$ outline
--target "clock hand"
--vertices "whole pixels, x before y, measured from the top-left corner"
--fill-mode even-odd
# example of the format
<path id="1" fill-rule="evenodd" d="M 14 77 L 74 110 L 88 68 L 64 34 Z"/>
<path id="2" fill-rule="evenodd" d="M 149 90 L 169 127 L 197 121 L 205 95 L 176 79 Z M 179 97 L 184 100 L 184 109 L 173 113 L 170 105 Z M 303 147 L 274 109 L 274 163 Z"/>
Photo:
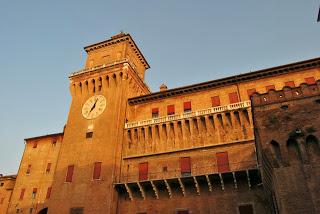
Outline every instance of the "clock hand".
<path id="1" fill-rule="evenodd" d="M 96 99 L 94 104 L 89 112 L 90 113 L 95 107 L 98 100 L 98 98 Z"/>

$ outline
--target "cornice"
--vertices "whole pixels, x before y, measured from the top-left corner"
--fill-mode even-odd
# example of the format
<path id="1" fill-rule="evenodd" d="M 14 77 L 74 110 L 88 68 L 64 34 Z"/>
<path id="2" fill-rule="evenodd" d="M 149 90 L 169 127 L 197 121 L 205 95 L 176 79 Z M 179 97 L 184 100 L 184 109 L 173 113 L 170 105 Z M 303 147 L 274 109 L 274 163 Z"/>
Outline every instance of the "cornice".
<path id="1" fill-rule="evenodd" d="M 42 138 L 52 137 L 63 136 L 64 133 L 53 133 L 55 134 L 51 134 L 39 136 L 27 138 L 23 139 L 26 141 L 33 140 L 41 139 Z"/>
<path id="2" fill-rule="evenodd" d="M 215 80 L 210 81 L 196 84 L 177 88 L 161 92 L 153 93 L 149 95 L 145 95 L 128 99 L 129 104 L 132 105 L 163 99 L 170 97 L 179 96 L 177 95 L 193 93 L 210 89 L 223 86 L 249 81 L 255 80 L 263 78 L 275 76 L 283 74 L 296 72 L 298 71 L 320 67 L 320 58 L 316 58 L 307 60 L 293 63 L 279 66 L 247 73 L 233 76 Z"/>

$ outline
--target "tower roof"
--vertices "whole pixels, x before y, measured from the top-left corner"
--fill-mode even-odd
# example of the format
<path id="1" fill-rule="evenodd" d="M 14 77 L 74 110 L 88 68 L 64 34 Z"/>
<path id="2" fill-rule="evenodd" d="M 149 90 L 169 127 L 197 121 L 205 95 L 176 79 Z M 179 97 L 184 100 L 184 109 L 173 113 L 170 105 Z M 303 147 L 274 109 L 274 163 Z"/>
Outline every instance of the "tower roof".
<path id="1" fill-rule="evenodd" d="M 137 56 L 142 64 L 144 65 L 145 69 L 151 68 L 141 52 L 136 44 L 132 38 L 130 34 L 127 34 L 122 32 L 120 33 L 115 35 L 111 37 L 111 38 L 101 42 L 97 43 L 84 47 L 84 50 L 88 53 L 94 50 L 100 49 L 100 48 L 118 43 L 126 41 L 128 41 Z"/>

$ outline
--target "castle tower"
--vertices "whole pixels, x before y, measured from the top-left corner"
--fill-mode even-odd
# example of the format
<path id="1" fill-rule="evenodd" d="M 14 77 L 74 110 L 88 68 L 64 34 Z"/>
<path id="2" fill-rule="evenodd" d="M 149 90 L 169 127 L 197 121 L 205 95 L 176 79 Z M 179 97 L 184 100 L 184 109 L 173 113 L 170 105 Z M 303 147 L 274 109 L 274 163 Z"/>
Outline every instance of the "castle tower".
<path id="1" fill-rule="evenodd" d="M 122 145 L 123 128 L 126 120 L 125 115 L 128 98 L 151 93 L 143 81 L 145 70 L 150 67 L 129 34 L 120 33 L 108 40 L 85 47 L 87 58 L 85 68 L 70 75 L 70 90 L 72 99 L 62 145 L 52 188 L 52 194 L 49 205 L 49 213 L 69 213 L 115 213 L 117 201 L 117 194 L 113 187 L 113 183 L 119 176 Z"/>

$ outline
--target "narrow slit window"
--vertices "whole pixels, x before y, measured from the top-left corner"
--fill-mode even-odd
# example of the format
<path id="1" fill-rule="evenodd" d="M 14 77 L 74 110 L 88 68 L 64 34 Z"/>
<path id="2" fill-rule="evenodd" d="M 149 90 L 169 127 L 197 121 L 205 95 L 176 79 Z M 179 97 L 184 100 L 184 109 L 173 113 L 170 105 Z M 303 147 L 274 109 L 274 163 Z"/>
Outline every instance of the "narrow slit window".
<path id="1" fill-rule="evenodd" d="M 101 168 L 102 162 L 95 162 L 94 165 L 93 176 L 93 180 L 97 180 L 100 179 L 101 173 Z"/>

